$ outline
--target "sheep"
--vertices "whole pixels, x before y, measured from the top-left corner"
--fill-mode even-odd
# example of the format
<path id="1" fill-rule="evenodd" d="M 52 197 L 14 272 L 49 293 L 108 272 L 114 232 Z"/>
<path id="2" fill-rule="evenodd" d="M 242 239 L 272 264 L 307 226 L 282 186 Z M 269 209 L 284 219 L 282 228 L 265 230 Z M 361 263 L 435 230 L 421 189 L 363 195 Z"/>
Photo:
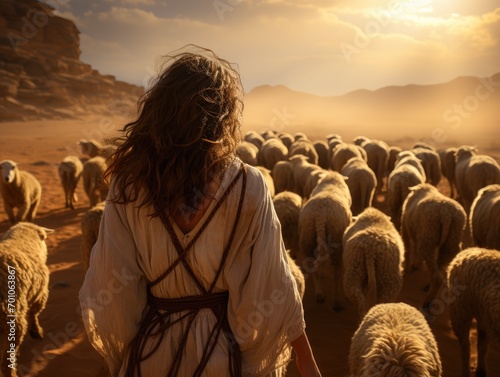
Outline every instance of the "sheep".
<path id="1" fill-rule="evenodd" d="M 288 158 L 300 154 L 308 157 L 308 162 L 317 165 L 319 158 L 315 148 L 312 142 L 307 139 L 300 139 L 293 142 L 289 149 Z"/>
<path id="2" fill-rule="evenodd" d="M 446 267 L 461 249 L 461 241 L 466 222 L 466 213 L 459 203 L 440 193 L 436 187 L 426 183 L 423 183 L 410 188 L 410 192 L 403 205 L 401 223 L 401 232 L 407 253 L 406 257 L 405 272 L 409 272 L 410 268 L 419 266 L 421 260 L 425 261 L 431 279 L 430 288 L 422 308 L 429 314 L 430 305 L 436 295 L 444 280 Z"/>
<path id="3" fill-rule="evenodd" d="M 286 147 L 289 149 L 294 140 L 294 138 L 291 134 L 282 132 L 283 133 L 279 133 L 278 136 Z"/>
<path id="4" fill-rule="evenodd" d="M 332 153 L 336 146 L 342 143 L 343 143 L 342 139 L 339 135 L 335 134 L 331 134 L 326 136 L 330 152 L 330 161 Z"/>
<path id="5" fill-rule="evenodd" d="M 277 138 L 277 135 L 275 131 L 271 130 L 262 130 L 260 134 L 265 141 L 269 140 L 270 139 Z"/>
<path id="6" fill-rule="evenodd" d="M 421 161 L 412 151 L 401 151 L 396 158 L 395 167 L 396 168 L 403 164 L 411 165 L 412 166 L 416 168 L 420 174 L 424 179 L 425 182 L 427 179 L 426 173 Z"/>
<path id="7" fill-rule="evenodd" d="M 2 172 L 2 177 L 0 180 L 0 189 L 4 203 L 4 207 L 9 219 L 11 226 L 22 221 L 34 221 L 41 199 L 42 189 L 41 185 L 37 179 L 31 174 L 23 170 L 19 170 L 16 163 L 11 160 L 5 160 L 0 163 L 0 169 Z M 14 208 L 17 208 L 17 214 L 14 214 Z"/>
<path id="8" fill-rule="evenodd" d="M 462 377 L 470 377 L 470 343 L 469 338 L 472 321 L 476 318 L 477 326 L 477 366 L 475 376 L 491 376 L 487 372 L 485 366 L 485 358 L 488 348 L 488 343 L 492 340 L 500 341 L 500 280 L 500 252 L 496 250 L 491 250 L 479 248 L 468 248 L 459 253 L 450 264 L 447 271 L 447 281 L 450 291 L 454 293 L 453 298 L 449 304 L 449 311 L 452 328 L 459 341 L 461 352 Z"/>
<path id="9" fill-rule="evenodd" d="M 328 145 L 325 141 L 321 140 L 318 140 L 313 143 L 314 147 L 318 156 L 318 160 L 317 164 L 322 168 L 326 170 L 329 169 L 330 165 L 330 149 Z"/>
<path id="10" fill-rule="evenodd" d="M 352 337 L 348 359 L 351 377 L 387 376 L 396 377 L 442 377 L 442 365 L 436 340 L 428 324 L 423 316 L 416 308 L 404 303 L 383 303 L 372 307 L 363 320 Z"/>
<path id="11" fill-rule="evenodd" d="M 411 149 L 415 149 L 419 148 L 434 151 L 436 151 L 435 147 L 427 143 L 423 142 L 418 142 L 414 143 Z"/>
<path id="12" fill-rule="evenodd" d="M 260 150 L 261 147 L 264 142 L 265 141 L 263 137 L 255 131 L 248 131 L 244 136 L 244 140 L 253 144 Z"/>
<path id="13" fill-rule="evenodd" d="M 46 264 L 47 258 L 47 247 L 45 240 L 53 230 L 45 228 L 26 222 L 20 222 L 11 227 L 3 236 L 0 242 L 0 252 L 2 297 L 0 301 L 0 333 L 2 357 L 0 363 L 0 368 L 3 376 L 17 376 L 16 368 L 20 347 L 27 332 L 34 339 L 42 339 L 44 334 L 38 318 L 46 305 L 49 293 L 49 270 Z"/>
<path id="14" fill-rule="evenodd" d="M 324 177 L 327 172 L 327 170 L 320 168 L 310 172 L 305 181 L 305 184 L 303 188 L 303 197 L 307 199 L 308 199 L 320 180 Z"/>
<path id="15" fill-rule="evenodd" d="M 456 148 L 448 148 L 443 150 L 438 151 L 441 161 L 441 172 L 443 176 L 447 179 L 450 187 L 450 197 L 454 198 L 455 196 L 456 185 L 455 180 L 455 165 L 456 167 L 455 156 L 458 149 Z"/>
<path id="16" fill-rule="evenodd" d="M 306 134 L 302 132 L 296 132 L 294 136 L 294 141 L 303 140 L 308 140 L 308 138 Z"/>
<path id="17" fill-rule="evenodd" d="M 258 159 L 259 165 L 264 167 L 270 170 L 272 170 L 274 166 L 277 162 L 286 160 L 288 155 L 288 150 L 281 140 L 278 138 L 269 138 L 263 143 L 258 155 Z"/>
<path id="18" fill-rule="evenodd" d="M 477 195 L 479 189 L 492 184 L 500 184 L 500 167 L 496 161 L 491 157 L 486 155 L 477 155 L 477 151 L 475 147 L 467 146 L 463 146 L 458 149 L 456 156 L 455 176 L 457 192 L 462 204 L 467 212 L 469 213 L 472 202 Z"/>
<path id="19" fill-rule="evenodd" d="M 357 303 L 360 319 L 362 319 L 368 310 L 377 303 L 393 302 L 397 299 L 403 284 L 403 276 L 404 246 L 400 235 L 391 222 L 389 217 L 376 208 L 371 207 L 365 209 L 346 230 L 343 236 L 343 264 L 344 270 L 343 285 L 346 296 L 349 300 Z"/>
<path id="20" fill-rule="evenodd" d="M 96 205 L 100 201 L 105 200 L 109 190 L 109 184 L 104 181 L 103 175 L 107 168 L 106 162 L 103 157 L 98 156 L 90 159 L 84 163 L 82 174 L 84 189 L 89 199 L 90 205 L 92 207 Z"/>
<path id="21" fill-rule="evenodd" d="M 58 165 L 58 174 L 62 184 L 64 192 L 65 198 L 65 208 L 69 208 L 74 210 L 73 202 L 79 201 L 78 200 L 75 190 L 80 179 L 83 169 L 83 165 L 79 158 L 75 156 L 68 156 Z"/>
<path id="22" fill-rule="evenodd" d="M 360 213 L 366 208 L 371 206 L 375 192 L 375 190 L 377 179 L 375 175 L 364 160 L 358 157 L 350 158 L 341 170 L 342 175 L 348 177 L 346 182 L 350 192 L 352 200 L 352 205 L 351 210 L 353 215 L 357 215 Z"/>
<path id="23" fill-rule="evenodd" d="M 385 142 L 377 140 L 371 140 L 367 138 L 363 137 L 357 137 L 355 140 L 355 144 L 358 143 L 357 145 L 361 146 L 366 152 L 367 158 L 367 163 L 370 168 L 375 174 L 377 181 L 376 194 L 381 194 L 383 185 L 383 180 L 385 176 L 387 170 L 387 166 L 389 157 L 389 146 Z"/>
<path id="24" fill-rule="evenodd" d="M 319 277 L 319 264 L 326 261 L 330 257 L 333 267 L 334 292 L 333 303 L 333 309 L 337 311 L 343 309 L 340 302 L 342 258 L 342 237 L 345 230 L 350 223 L 352 215 L 350 210 L 351 200 L 348 188 L 343 178 L 339 173 L 329 171 L 320 181 L 312 193 L 310 198 L 302 208 L 299 218 L 299 247 L 300 253 L 303 258 L 303 268 L 308 272 L 312 272 L 316 298 L 317 302 L 323 302 L 325 298 Z M 306 265 L 309 261 L 311 265 Z"/>
<path id="25" fill-rule="evenodd" d="M 388 184 L 387 197 L 389 208 L 391 218 L 396 228 L 399 229 L 401 220 L 401 210 L 404 202 L 409 193 L 409 188 L 418 184 L 425 182 L 425 178 L 421 174 L 417 168 L 410 164 L 402 163 L 392 171 L 388 178 Z"/>
<path id="26" fill-rule="evenodd" d="M 387 167 L 387 171 L 389 175 L 395 168 L 396 159 L 399 153 L 402 152 L 402 148 L 401 148 L 397 146 L 390 146 L 389 151 L 389 157 Z"/>
<path id="27" fill-rule="evenodd" d="M 271 198 L 273 198 L 275 194 L 275 187 L 273 179 L 271 175 L 271 171 L 261 166 L 260 166 L 255 167 L 259 170 L 263 177 L 265 181 L 269 191 Z"/>
<path id="28" fill-rule="evenodd" d="M 243 162 L 253 166 L 258 166 L 258 157 L 259 149 L 253 144 L 249 142 L 243 141 L 236 148 L 236 154 Z"/>
<path id="29" fill-rule="evenodd" d="M 302 205 L 302 198 L 298 195 L 289 191 L 285 191 L 276 195 L 273 200 L 275 210 L 281 225 L 281 231 L 285 247 L 290 251 L 290 255 L 295 259 L 299 250 L 298 243 L 298 227 L 299 217 Z"/>
<path id="30" fill-rule="evenodd" d="M 290 269 L 292 276 L 293 276 L 297 286 L 297 289 L 301 298 L 302 299 L 303 299 L 305 292 L 305 278 L 300 268 L 295 261 L 291 256 L 287 250 L 287 259 Z"/>
<path id="31" fill-rule="evenodd" d="M 81 227 L 82 235 L 80 247 L 81 253 L 81 257 L 85 271 L 88 270 L 89 266 L 91 251 L 93 247 L 97 240 L 99 232 L 100 224 L 104 212 L 105 206 L 105 201 L 102 201 L 87 211 L 82 218 L 81 223 Z"/>
<path id="32" fill-rule="evenodd" d="M 334 148 L 332 152 L 331 163 L 331 168 L 335 171 L 340 172 L 345 164 L 350 158 L 357 157 L 363 158 L 362 152 L 360 150 L 356 145 L 352 144 L 343 143 L 338 145 Z"/>
<path id="33" fill-rule="evenodd" d="M 285 191 L 291 191 L 295 190 L 294 175 L 292 163 L 288 161 L 279 161 L 273 168 L 271 173 L 275 186 L 275 194 Z"/>
<path id="34" fill-rule="evenodd" d="M 298 194 L 302 197 L 305 197 L 306 193 L 306 189 L 307 181 L 310 175 L 315 171 L 321 169 L 318 165 L 312 164 L 307 161 L 307 157 L 303 155 L 299 154 L 298 155 L 292 156 L 289 160 L 292 166 L 293 174 L 294 189 L 292 191 Z"/>
<path id="35" fill-rule="evenodd" d="M 91 158 L 98 156 L 101 156 L 101 151 L 103 147 L 101 143 L 95 140 L 86 140 L 82 139 L 77 142 L 77 143 L 80 147 L 82 151 L 82 153 L 86 155 Z"/>
<path id="36" fill-rule="evenodd" d="M 412 150 L 412 151 L 418 159 L 420 159 L 426 175 L 426 181 L 432 185 L 437 186 L 440 181 L 441 177 L 441 163 L 439 155 L 435 150 L 424 148 L 416 148 Z"/>
<path id="37" fill-rule="evenodd" d="M 489 185 L 479 190 L 478 194 L 475 199 L 471 207 L 469 223 L 471 236 L 476 246 L 484 248 L 500 250 L 500 185 Z"/>

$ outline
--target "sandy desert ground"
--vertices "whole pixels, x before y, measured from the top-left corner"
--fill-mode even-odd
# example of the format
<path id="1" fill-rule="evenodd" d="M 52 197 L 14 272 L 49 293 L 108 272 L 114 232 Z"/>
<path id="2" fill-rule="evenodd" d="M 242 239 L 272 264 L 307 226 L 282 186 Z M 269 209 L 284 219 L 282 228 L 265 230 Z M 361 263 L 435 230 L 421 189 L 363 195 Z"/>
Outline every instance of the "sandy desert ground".
<path id="1" fill-rule="evenodd" d="M 0 159 L 11 159 L 19 163 L 21 169 L 29 171 L 39 179 L 43 187 L 42 201 L 36 223 L 56 230 L 47 241 L 49 253 L 48 262 L 51 274 L 50 281 L 50 294 L 47 306 L 40 316 L 40 321 L 45 330 L 45 339 L 36 341 L 28 337 L 22 346 L 19 366 L 20 376 L 61 377 L 104 377 L 109 375 L 104 362 L 88 342 L 80 319 L 77 295 L 85 275 L 80 260 L 80 220 L 89 205 L 80 182 L 77 192 L 80 200 L 73 211 L 64 209 L 64 198 L 57 174 L 57 165 L 66 155 L 80 153 L 75 142 L 81 138 L 102 138 L 111 136 L 114 128 L 120 126 L 120 121 L 96 116 L 77 120 L 40 121 L 12 123 L 0 123 Z M 347 304 L 345 310 L 339 313 L 332 311 L 330 300 L 322 304 L 315 303 L 311 284 L 307 288 L 304 303 L 308 334 L 323 376 L 348 376 L 347 359 L 351 337 L 357 326 L 357 311 L 353 305 Z M 443 309 L 430 324 L 437 339 L 443 364 L 445 377 L 458 376 L 460 371 L 459 346 L 450 328 L 447 310 Z M 426 294 L 421 290 L 427 279 L 426 271 L 418 271 L 405 277 L 405 283 L 399 301 L 418 306 Z M 491 376 L 500 376 L 500 345 L 495 343 L 487 361 Z M 321 129 L 302 129 L 314 139 L 336 131 Z M 8 229 L 9 225 L 2 206 L 0 210 L 0 234 Z M 331 277 L 326 266 L 324 277 L 325 286 L 331 286 Z M 500 150 L 481 150 L 500 160 Z M 287 376 L 299 376 L 292 361 Z M 448 193 L 448 184 L 441 180 L 440 189 Z M 376 206 L 385 210 L 384 202 L 378 202 Z M 466 237 L 464 246 L 470 245 L 470 240 Z M 326 292 L 331 299 L 331 291 Z"/>

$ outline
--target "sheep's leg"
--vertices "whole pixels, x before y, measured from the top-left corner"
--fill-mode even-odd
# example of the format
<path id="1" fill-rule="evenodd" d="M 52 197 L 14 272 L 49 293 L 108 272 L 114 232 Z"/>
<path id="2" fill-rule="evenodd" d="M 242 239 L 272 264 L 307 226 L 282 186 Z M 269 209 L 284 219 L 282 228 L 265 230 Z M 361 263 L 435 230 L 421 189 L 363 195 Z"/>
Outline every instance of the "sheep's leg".
<path id="1" fill-rule="evenodd" d="M 429 312 L 432 301 L 434 300 L 444 280 L 443 273 L 439 270 L 435 261 L 429 260 L 426 259 L 426 263 L 428 268 L 430 272 L 431 278 L 430 288 L 427 296 L 425 300 L 423 305 L 423 309 Z"/>
<path id="2" fill-rule="evenodd" d="M 341 304 L 340 299 L 342 280 L 342 264 L 341 266 L 342 260 L 342 250 L 338 248 L 334 248 L 332 256 L 333 268 L 333 279 L 334 283 L 333 296 L 334 294 L 333 301 L 333 311 L 340 311 L 344 308 Z"/>
<path id="3" fill-rule="evenodd" d="M 38 199 L 37 201 L 33 203 L 30 207 L 26 218 L 28 222 L 29 221 L 33 221 L 33 220 L 36 216 L 36 215 L 40 201 Z"/>
<path id="4" fill-rule="evenodd" d="M 19 222 L 27 220 L 28 221 L 32 221 L 28 219 L 27 219 L 29 212 L 30 208 L 28 207 L 27 203 L 24 203 L 19 209 L 16 218 L 16 222 Z"/>
<path id="5" fill-rule="evenodd" d="M 40 325 L 38 317 L 39 314 L 45 306 L 42 301 L 36 301 L 32 303 L 30 310 L 28 314 L 29 332 L 30 336 L 34 339 L 43 339 L 44 334 L 43 329 Z"/>
<path id="6" fill-rule="evenodd" d="M 9 219 L 9 222 L 13 225 L 17 222 L 15 217 L 14 214 L 13 208 L 4 198 L 4 207 Z"/>
<path id="7" fill-rule="evenodd" d="M 325 295 L 323 291 L 321 282 L 320 278 L 319 265 L 318 261 L 316 260 L 314 264 L 314 270 L 312 274 L 314 287 L 315 289 L 316 301 L 321 303 L 325 301 Z"/>
<path id="8" fill-rule="evenodd" d="M 486 372 L 485 363 L 487 350 L 488 346 L 488 340 L 487 333 L 482 329 L 478 327 L 478 339 L 477 343 L 478 351 L 478 361 L 476 371 L 476 377 L 486 377 Z"/>

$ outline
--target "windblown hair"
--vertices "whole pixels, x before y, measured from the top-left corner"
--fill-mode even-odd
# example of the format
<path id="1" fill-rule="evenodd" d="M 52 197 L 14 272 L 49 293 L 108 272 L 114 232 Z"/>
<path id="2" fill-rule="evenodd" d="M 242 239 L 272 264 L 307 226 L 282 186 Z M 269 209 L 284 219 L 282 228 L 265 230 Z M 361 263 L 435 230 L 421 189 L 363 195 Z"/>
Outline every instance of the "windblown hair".
<path id="1" fill-rule="evenodd" d="M 111 199 L 117 203 L 138 202 L 138 207 L 151 205 L 154 210 L 150 215 L 154 217 L 183 208 L 195 212 L 208 195 L 207 187 L 214 177 L 219 176 L 235 157 L 235 149 L 240 140 L 240 129 L 243 106 L 243 91 L 239 74 L 229 62 L 216 56 L 212 51 L 197 47 L 195 51 L 182 52 L 166 57 L 160 74 L 151 87 L 138 101 L 138 118 L 124 126 L 121 131 L 124 135 L 116 139 L 117 149 L 105 177 L 114 181 L 116 195 Z"/>

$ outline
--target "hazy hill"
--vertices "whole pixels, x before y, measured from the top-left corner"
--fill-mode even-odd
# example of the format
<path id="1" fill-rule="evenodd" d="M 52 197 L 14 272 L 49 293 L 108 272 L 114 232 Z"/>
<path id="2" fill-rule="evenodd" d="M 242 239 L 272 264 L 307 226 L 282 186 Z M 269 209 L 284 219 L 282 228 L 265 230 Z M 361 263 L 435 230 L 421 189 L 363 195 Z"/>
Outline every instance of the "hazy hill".
<path id="1" fill-rule="evenodd" d="M 452 143 L 468 141 L 479 143 L 498 143 L 500 134 L 500 74 L 496 74 L 488 78 L 459 77 L 449 82 L 432 85 L 414 85 L 385 87 L 374 91 L 358 90 L 339 96 L 323 97 L 291 90 L 283 86 L 260 86 L 246 94 L 244 120 L 246 129 L 271 129 L 293 132 L 297 129 L 305 129 L 319 137 L 327 133 L 338 133 L 347 138 L 362 134 L 375 138 L 388 138 L 404 140 L 417 139 L 428 139 L 436 143 Z"/>

